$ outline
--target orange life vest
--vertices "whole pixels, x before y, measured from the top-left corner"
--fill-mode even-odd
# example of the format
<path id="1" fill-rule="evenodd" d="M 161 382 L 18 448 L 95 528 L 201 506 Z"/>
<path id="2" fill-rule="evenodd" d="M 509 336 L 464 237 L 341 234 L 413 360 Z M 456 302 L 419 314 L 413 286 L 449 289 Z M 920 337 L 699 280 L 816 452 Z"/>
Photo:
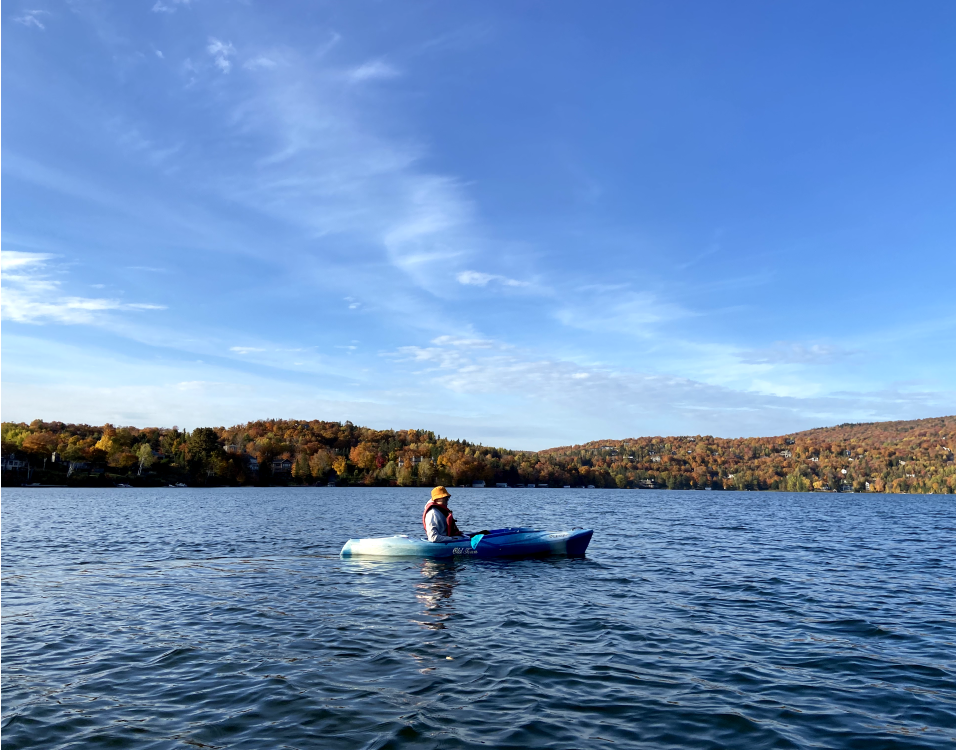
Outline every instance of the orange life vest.
<path id="1" fill-rule="evenodd" d="M 451 510 L 433 501 L 429 501 L 425 506 L 422 517 L 422 523 L 427 533 L 426 517 L 429 511 L 434 508 L 441 512 L 445 518 L 447 527 L 447 536 L 462 536 L 451 511 Z"/>

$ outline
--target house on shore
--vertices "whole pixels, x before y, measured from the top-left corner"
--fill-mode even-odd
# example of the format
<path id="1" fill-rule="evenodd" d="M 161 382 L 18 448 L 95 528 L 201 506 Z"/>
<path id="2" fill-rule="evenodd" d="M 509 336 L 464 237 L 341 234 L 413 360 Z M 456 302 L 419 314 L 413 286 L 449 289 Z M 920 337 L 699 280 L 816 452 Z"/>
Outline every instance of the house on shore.
<path id="1" fill-rule="evenodd" d="M 271 466 L 273 474 L 280 474 L 291 473 L 293 462 L 289 459 L 278 458 L 273 460 Z"/>
<path id="2" fill-rule="evenodd" d="M 256 457 L 247 453 L 241 455 L 241 457 L 245 470 L 254 477 L 257 477 L 259 472 L 259 463 Z"/>
<path id="3" fill-rule="evenodd" d="M 19 470 L 21 468 L 26 468 L 28 462 L 17 459 L 13 453 L 10 454 L 2 457 L 2 470 L 5 471 Z"/>

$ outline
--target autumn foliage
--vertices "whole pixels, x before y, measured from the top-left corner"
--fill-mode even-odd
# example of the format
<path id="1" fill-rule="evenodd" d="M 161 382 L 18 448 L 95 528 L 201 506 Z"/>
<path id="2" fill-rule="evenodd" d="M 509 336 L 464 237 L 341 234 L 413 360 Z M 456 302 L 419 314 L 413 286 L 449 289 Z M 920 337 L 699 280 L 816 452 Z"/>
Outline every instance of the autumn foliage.
<path id="1" fill-rule="evenodd" d="M 91 475 L 121 477 L 144 484 L 183 481 L 193 484 L 313 484 L 334 481 L 339 484 L 416 486 L 492 484 L 637 488 L 956 493 L 956 467 L 953 450 L 956 439 L 956 416 L 911 421 L 840 425 L 775 437 L 727 439 L 699 435 L 608 440 L 531 452 L 494 448 L 439 436 L 428 430 L 378 430 L 335 421 L 263 420 L 230 427 L 198 428 L 188 433 L 175 428 L 96 427 L 55 422 L 4 423 L 2 427 L 3 455 L 15 455 L 37 469 L 46 461 L 47 471 L 69 473 L 70 483 L 84 483 Z M 20 468 L 15 477 L 4 471 L 4 484 L 23 482 Z"/>

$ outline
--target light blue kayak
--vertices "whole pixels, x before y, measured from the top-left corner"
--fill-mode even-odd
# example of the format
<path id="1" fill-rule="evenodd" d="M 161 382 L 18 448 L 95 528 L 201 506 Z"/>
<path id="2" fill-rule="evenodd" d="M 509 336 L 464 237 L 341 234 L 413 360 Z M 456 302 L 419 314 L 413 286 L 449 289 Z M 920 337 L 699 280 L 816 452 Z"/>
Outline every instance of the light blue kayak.
<path id="1" fill-rule="evenodd" d="M 584 556 L 594 530 L 576 529 L 552 532 L 525 528 L 507 528 L 494 530 L 471 538 L 463 537 L 447 542 L 430 542 L 424 538 L 414 538 L 404 535 L 380 538 L 348 539 L 341 552 L 341 558 L 358 557 L 417 557 L 440 558 L 465 557 L 493 558 L 510 557 L 531 557 L 553 555 Z"/>

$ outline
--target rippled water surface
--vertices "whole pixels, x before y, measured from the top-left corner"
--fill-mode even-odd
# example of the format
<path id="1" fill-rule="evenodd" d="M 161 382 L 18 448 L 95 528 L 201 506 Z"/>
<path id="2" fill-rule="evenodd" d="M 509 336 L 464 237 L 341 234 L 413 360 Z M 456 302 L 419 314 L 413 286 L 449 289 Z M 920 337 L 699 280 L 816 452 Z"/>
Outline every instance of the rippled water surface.
<path id="1" fill-rule="evenodd" d="M 4 748 L 374 748 L 825 747 L 829 748 L 956 747 L 956 505 L 951 497 L 705 492 L 530 490 L 457 490 L 451 504 L 465 530 L 519 524 L 555 529 L 583 526 L 596 529 L 587 558 L 514 561 L 356 561 L 337 558 L 346 538 L 415 532 L 427 494 L 421 489 L 122 490 L 4 489 L 2 499 L 2 740 Z"/>

